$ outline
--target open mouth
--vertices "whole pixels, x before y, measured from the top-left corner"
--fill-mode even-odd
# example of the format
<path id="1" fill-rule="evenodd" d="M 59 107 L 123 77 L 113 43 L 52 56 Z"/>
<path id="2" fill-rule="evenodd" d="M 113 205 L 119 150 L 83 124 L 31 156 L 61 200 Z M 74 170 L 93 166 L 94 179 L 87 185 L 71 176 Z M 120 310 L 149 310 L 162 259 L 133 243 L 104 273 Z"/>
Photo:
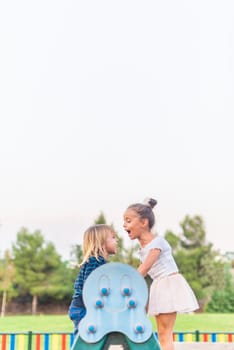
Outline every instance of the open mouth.
<path id="1" fill-rule="evenodd" d="M 129 237 L 131 238 L 131 231 L 130 230 L 126 230 L 126 232 L 127 232 Z"/>

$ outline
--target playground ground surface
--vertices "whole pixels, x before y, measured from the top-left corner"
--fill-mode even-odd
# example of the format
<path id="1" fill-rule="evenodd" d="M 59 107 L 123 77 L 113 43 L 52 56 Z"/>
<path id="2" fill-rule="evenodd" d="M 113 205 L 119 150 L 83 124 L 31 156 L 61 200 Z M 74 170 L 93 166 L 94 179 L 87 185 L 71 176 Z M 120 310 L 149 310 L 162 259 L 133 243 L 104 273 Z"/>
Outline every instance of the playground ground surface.
<path id="1" fill-rule="evenodd" d="M 21 316 L 10 316 L 2 317 L 0 321 L 0 332 L 26 332 L 30 331 L 37 332 L 73 332 L 73 326 L 67 315 L 47 315 L 27 316 L 23 315 Z M 233 331 L 234 325 L 233 321 L 234 317 L 234 314 L 217 314 L 199 313 L 197 314 L 188 314 L 178 315 L 175 327 L 175 331 L 180 331 L 182 332 L 200 330 L 198 331 L 217 332 L 224 332 Z M 153 330 L 156 330 L 155 322 L 152 317 Z"/>

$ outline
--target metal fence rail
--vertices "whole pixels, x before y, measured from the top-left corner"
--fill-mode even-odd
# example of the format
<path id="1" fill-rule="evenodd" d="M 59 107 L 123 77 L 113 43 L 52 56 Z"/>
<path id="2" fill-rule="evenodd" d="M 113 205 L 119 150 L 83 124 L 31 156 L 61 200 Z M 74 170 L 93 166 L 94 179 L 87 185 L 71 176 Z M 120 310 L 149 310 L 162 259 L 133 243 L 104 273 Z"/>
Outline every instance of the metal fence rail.
<path id="1" fill-rule="evenodd" d="M 7 332 L 0 332 L 0 350 L 68 350 L 70 349 L 74 339 L 73 333 L 65 333 L 61 332 L 49 333 L 40 332 L 42 333 L 28 331 L 30 332 L 21 332 L 17 333 Z M 234 342 L 234 332 L 206 332 L 197 330 L 193 332 L 174 332 L 173 337 L 175 342 L 201 342 L 224 343 L 226 342 L 230 343 Z"/>

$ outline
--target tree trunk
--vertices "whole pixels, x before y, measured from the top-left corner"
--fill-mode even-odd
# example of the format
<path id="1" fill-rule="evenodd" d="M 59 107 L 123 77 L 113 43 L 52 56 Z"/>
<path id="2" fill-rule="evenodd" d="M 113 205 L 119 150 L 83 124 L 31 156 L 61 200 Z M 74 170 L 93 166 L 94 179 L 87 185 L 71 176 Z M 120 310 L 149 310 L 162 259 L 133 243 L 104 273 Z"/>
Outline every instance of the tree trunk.
<path id="1" fill-rule="evenodd" d="M 7 296 L 7 291 L 3 291 L 2 303 L 1 308 L 1 317 L 4 317 L 5 315 L 6 304 Z"/>
<path id="2" fill-rule="evenodd" d="M 32 315 L 36 315 L 37 309 L 37 295 L 35 295 L 37 294 L 33 295 L 32 306 Z"/>

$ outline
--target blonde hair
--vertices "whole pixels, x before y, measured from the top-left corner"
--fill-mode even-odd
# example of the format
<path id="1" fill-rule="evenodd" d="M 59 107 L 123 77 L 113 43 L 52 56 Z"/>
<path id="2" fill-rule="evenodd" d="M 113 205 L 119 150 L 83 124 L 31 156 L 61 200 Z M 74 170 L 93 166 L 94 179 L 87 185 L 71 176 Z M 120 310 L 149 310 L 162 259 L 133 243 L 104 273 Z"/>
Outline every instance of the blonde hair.
<path id="1" fill-rule="evenodd" d="M 99 224 L 92 226 L 87 229 L 84 234 L 83 241 L 83 259 L 80 265 L 79 266 L 83 265 L 89 258 L 89 257 L 94 256 L 97 260 L 99 256 L 105 257 L 106 253 L 105 247 L 105 243 L 108 237 L 108 235 L 113 233 L 114 231 L 111 227 L 111 226 L 104 224 Z"/>

